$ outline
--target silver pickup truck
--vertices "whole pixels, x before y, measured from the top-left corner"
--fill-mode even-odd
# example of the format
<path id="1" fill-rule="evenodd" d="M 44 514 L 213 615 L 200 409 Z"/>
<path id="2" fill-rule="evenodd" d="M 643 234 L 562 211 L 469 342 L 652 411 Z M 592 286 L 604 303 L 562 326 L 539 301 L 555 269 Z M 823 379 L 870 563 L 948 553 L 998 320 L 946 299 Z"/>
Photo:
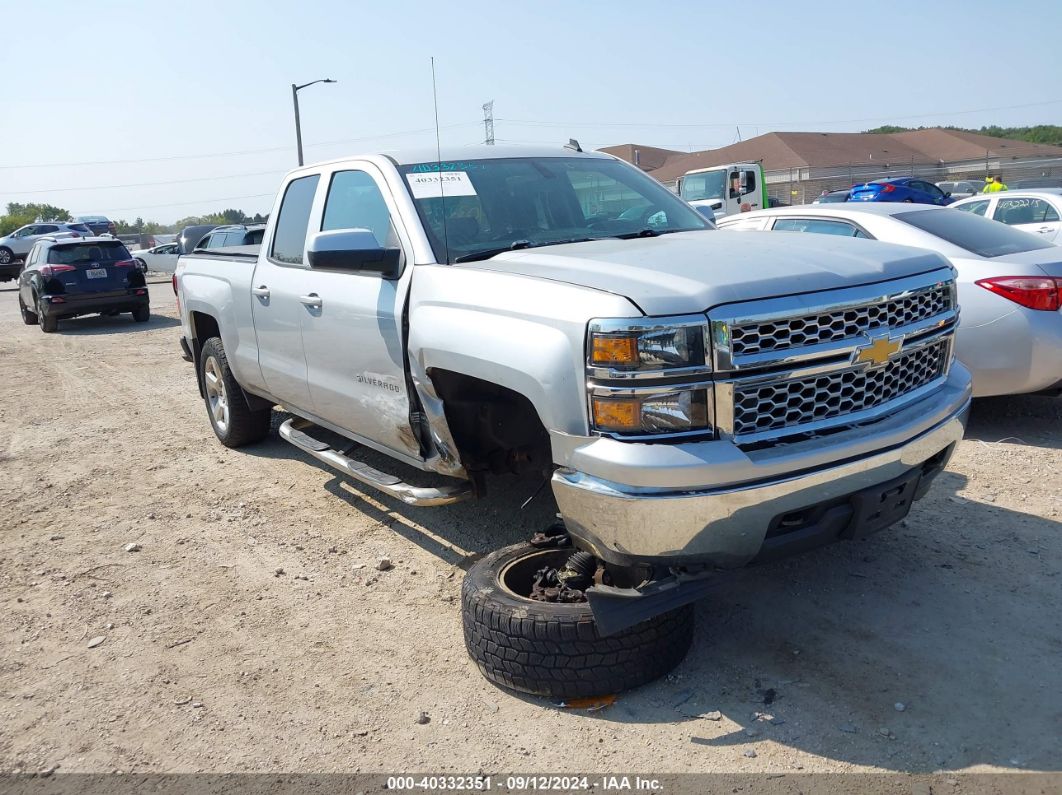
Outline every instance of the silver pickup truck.
<path id="1" fill-rule="evenodd" d="M 220 442 L 233 448 L 266 437 L 275 404 L 291 412 L 278 433 L 313 457 L 409 505 L 443 505 L 483 493 L 491 473 L 520 472 L 550 481 L 561 519 L 527 543 L 491 554 L 471 567 L 462 589 L 467 649 L 489 679 L 516 690 L 565 697 L 614 692 L 658 676 L 679 662 L 690 644 L 693 601 L 726 584 L 729 569 L 880 530 L 902 518 L 946 464 L 963 431 L 970 400 L 970 375 L 951 355 L 958 316 L 953 269 L 937 254 L 870 241 L 816 235 L 719 234 L 695 210 L 640 171 L 610 156 L 571 149 L 532 150 L 489 147 L 355 157 L 297 169 L 284 178 L 260 246 L 200 250 L 179 258 L 176 275 L 185 357 L 194 363 L 210 421 Z M 414 486 L 357 459 L 359 444 L 441 477 L 433 487 Z"/>

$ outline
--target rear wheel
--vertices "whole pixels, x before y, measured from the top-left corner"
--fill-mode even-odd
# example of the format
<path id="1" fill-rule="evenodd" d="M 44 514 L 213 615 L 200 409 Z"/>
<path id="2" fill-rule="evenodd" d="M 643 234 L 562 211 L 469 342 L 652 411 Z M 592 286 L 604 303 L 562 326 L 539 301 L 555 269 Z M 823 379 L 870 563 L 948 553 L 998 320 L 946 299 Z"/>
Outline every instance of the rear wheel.
<path id="1" fill-rule="evenodd" d="M 251 410 L 227 362 L 227 358 L 220 338 L 212 337 L 204 344 L 200 358 L 200 376 L 202 380 L 205 403 L 213 430 L 221 443 L 230 448 L 236 448 L 262 439 L 269 433 L 272 409 Z"/>
<path id="2" fill-rule="evenodd" d="M 38 315 L 27 308 L 20 294 L 19 299 L 19 305 L 20 311 L 23 321 L 26 325 L 36 325 L 38 322 Z"/>
<path id="3" fill-rule="evenodd" d="M 14 259 L 13 251 L 9 248 L 0 246 L 0 265 L 8 265 L 12 263 Z"/>
<path id="4" fill-rule="evenodd" d="M 673 669 L 685 656 L 693 640 L 694 606 L 690 604 L 605 637 L 600 636 L 588 603 L 562 603 L 535 601 L 529 595 L 536 572 L 547 566 L 561 566 L 571 554 L 571 549 L 538 549 L 525 543 L 500 550 L 477 562 L 466 574 L 462 588 L 462 615 L 466 649 L 487 679 L 510 689 L 555 698 L 571 699 L 612 694 L 653 681 Z"/>
<path id="5" fill-rule="evenodd" d="M 139 323 L 147 323 L 150 319 L 150 310 L 148 305 L 143 305 L 134 309 L 132 313 L 134 320 Z"/>
<path id="6" fill-rule="evenodd" d="M 43 306 L 43 302 L 39 300 L 37 311 L 37 319 L 42 332 L 47 333 L 53 333 L 57 331 L 58 327 L 58 318 L 52 316 L 48 316 L 44 311 Z"/>

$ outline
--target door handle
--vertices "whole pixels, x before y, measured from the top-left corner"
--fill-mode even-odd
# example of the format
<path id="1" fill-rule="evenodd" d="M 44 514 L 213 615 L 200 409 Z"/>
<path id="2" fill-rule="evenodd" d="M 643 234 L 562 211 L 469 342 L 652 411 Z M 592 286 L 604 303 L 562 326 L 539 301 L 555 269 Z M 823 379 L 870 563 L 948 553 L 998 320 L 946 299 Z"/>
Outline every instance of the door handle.
<path id="1" fill-rule="evenodd" d="M 1051 227 L 1047 227 L 1045 226 L 1037 230 L 1039 233 L 1043 234 L 1047 234 L 1053 231 Z"/>
<path id="2" fill-rule="evenodd" d="M 320 308 L 322 305 L 322 301 L 318 294 L 312 292 L 311 294 L 300 296 L 299 301 L 306 306 L 312 308 Z"/>
<path id="3" fill-rule="evenodd" d="M 268 299 L 270 295 L 270 291 L 267 286 L 262 285 L 251 290 L 252 294 L 260 298 Z"/>

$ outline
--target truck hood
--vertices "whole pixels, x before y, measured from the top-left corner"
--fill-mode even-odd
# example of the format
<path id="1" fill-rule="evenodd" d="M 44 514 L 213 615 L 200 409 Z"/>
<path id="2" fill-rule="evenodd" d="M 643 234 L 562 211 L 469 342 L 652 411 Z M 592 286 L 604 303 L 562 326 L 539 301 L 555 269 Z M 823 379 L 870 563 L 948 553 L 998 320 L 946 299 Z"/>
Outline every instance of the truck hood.
<path id="1" fill-rule="evenodd" d="M 698 313 L 722 304 L 855 286 L 914 275 L 949 266 L 944 256 L 923 250 L 868 240 L 800 233 L 695 231 L 627 240 L 610 239 L 507 252 L 487 260 L 455 266 L 512 273 L 569 283 L 620 295 L 630 300 L 649 316 Z"/>

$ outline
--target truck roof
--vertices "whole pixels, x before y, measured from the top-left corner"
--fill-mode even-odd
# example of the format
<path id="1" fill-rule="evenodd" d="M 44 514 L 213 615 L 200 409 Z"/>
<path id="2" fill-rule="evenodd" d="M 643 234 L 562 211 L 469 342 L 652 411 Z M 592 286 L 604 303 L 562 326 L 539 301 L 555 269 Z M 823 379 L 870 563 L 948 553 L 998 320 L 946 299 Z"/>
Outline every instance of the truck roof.
<path id="1" fill-rule="evenodd" d="M 578 152 L 563 146 L 547 146 L 491 145 L 480 144 L 472 146 L 443 146 L 440 151 L 435 147 L 422 147 L 406 149 L 386 150 L 376 153 L 390 159 L 398 165 L 406 165 L 439 161 L 472 160 L 530 157 L 583 157 L 601 159 L 616 159 L 610 154 L 593 151 Z M 305 168 L 326 164 L 342 162 L 353 159 L 361 159 L 365 155 L 356 155 L 308 164 Z"/>

